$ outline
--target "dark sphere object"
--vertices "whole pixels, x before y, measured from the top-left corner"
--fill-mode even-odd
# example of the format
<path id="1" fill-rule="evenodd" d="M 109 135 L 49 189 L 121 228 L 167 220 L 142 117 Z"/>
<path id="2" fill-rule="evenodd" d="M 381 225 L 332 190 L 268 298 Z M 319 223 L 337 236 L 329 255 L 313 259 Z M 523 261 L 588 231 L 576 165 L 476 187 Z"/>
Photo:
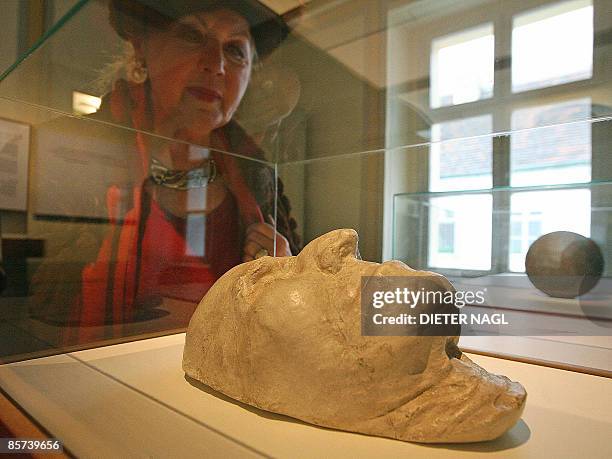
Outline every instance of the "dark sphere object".
<path id="1" fill-rule="evenodd" d="M 532 244 L 527 253 L 525 263 L 527 275 L 535 287 L 552 297 L 565 298 L 574 298 L 591 290 L 598 282 L 603 272 L 604 262 L 601 250 L 593 240 L 572 232 L 562 231 L 548 233 L 540 237 Z"/>

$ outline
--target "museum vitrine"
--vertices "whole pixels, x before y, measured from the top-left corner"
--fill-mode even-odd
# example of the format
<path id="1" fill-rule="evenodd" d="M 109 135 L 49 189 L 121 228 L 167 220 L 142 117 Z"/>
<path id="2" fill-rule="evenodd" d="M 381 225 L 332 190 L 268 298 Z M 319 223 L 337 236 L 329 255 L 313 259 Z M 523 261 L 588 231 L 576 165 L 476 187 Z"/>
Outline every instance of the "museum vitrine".
<path id="1" fill-rule="evenodd" d="M 415 269 L 446 275 L 456 290 L 484 300 L 465 305 L 468 310 L 500 313 L 511 325 L 474 329 L 465 326 L 458 346 L 492 371 L 523 382 L 533 405 L 506 438 L 477 451 L 501 451 L 519 447 L 561 454 L 601 454 L 609 431 L 609 380 L 612 358 L 612 154 L 609 149 L 612 123 L 612 5 L 607 0 L 422 0 L 254 0 L 215 2 L 204 0 L 49 0 L 29 10 L 17 2 L 6 2 L 18 25 L 14 62 L 0 70 L 0 388 L 48 432 L 64 440 L 71 454 L 155 455 L 158 451 L 246 456 L 355 455 L 445 454 L 449 451 L 313 428 L 241 405 L 187 384 L 180 366 L 185 330 L 199 301 L 220 276 L 241 263 L 267 255 L 296 255 L 306 244 L 333 229 L 352 228 L 359 234 L 359 257 L 369 261 L 398 260 Z M 18 41 L 28 34 L 38 14 L 40 38 L 26 48 Z M 570 446 L 556 438 L 582 432 Z M 180 439 L 170 449 L 166 439 Z M 601 404 L 591 394 L 604 394 Z"/>
<path id="2" fill-rule="evenodd" d="M 250 10 L 243 15 L 252 31 L 253 47 L 234 42 L 220 51 L 230 73 L 250 59 L 249 80 L 232 100 L 198 80 L 198 71 L 207 71 L 208 23 L 187 18 L 186 2 L 126 1 L 49 1 L 45 34 L 2 73 L 0 86 L 2 266 L 6 280 L 0 308 L 0 360 L 7 362 L 184 330 L 198 301 L 220 274 L 252 255 L 297 253 L 304 244 L 334 228 L 355 228 L 360 235 L 359 250 L 364 261 L 400 260 L 412 267 L 445 274 L 459 290 L 485 290 L 486 306 L 507 312 L 531 324 L 498 337 L 465 337 L 466 348 L 609 372 L 612 299 L 610 231 L 612 191 L 612 157 L 609 147 L 612 117 L 611 14 L 609 2 L 597 0 L 507 2 L 497 1 L 360 1 L 241 2 Z M 229 105 L 215 129 L 192 122 L 199 105 Z M 271 241 L 268 248 L 248 240 L 251 224 L 262 227 Z M 157 52 L 143 51 L 143 36 L 153 37 L 160 26 L 165 34 Z M 571 293 L 547 290 L 546 284 L 560 279 Z M 541 242 L 550 233 L 559 237 L 551 243 Z M 190 129 L 210 135 L 192 135 Z"/>

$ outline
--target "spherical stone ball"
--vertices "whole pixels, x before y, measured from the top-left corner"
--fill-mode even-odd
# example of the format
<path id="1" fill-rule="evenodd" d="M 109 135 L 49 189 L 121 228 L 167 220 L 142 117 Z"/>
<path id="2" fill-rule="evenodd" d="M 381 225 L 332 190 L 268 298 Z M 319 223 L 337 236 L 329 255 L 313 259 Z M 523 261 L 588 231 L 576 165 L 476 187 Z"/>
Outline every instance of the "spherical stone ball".
<path id="1" fill-rule="evenodd" d="M 566 231 L 558 231 L 549 233 L 540 237 L 532 244 L 527 253 L 525 263 L 527 275 L 535 287 L 552 297 L 563 298 L 574 298 L 591 290 L 598 282 L 603 272 L 604 262 L 602 253 L 598 245 L 591 239 L 575 233 Z"/>

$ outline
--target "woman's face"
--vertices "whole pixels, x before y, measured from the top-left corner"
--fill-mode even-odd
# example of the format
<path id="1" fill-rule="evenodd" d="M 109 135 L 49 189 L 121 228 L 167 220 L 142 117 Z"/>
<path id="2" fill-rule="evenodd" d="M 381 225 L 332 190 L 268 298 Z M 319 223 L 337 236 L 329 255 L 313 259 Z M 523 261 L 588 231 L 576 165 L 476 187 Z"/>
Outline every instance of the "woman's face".
<path id="1" fill-rule="evenodd" d="M 244 17 L 230 10 L 214 10 L 186 16 L 174 22 L 166 30 L 151 30 L 141 39 L 133 41 L 137 58 L 144 60 L 151 81 L 155 127 L 156 131 L 161 134 L 193 141 L 208 137 L 210 132 L 229 122 L 243 97 L 250 78 L 254 51 L 248 23 Z"/>

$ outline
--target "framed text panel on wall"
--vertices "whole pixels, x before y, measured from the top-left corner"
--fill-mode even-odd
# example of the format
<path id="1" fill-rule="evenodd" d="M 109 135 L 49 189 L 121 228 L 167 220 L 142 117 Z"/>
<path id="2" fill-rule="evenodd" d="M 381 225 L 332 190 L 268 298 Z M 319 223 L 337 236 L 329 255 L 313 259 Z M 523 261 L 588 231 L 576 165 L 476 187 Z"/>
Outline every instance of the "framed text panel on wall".
<path id="1" fill-rule="evenodd" d="M 27 210 L 28 168 L 30 148 L 30 125 L 0 118 L 0 209 L 23 211 Z"/>

